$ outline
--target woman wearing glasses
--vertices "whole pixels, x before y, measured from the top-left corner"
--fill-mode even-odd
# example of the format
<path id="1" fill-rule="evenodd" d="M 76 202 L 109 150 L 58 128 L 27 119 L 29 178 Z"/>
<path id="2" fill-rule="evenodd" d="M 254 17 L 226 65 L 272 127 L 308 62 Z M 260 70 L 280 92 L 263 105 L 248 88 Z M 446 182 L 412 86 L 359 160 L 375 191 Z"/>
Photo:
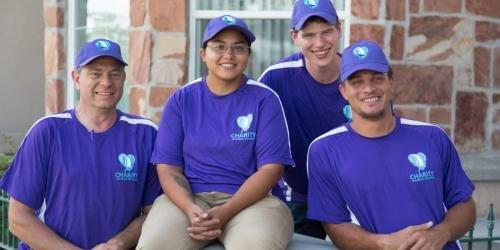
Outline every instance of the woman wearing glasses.
<path id="1" fill-rule="evenodd" d="M 251 52 L 250 47 L 255 38 L 243 20 L 226 15 L 211 20 L 207 26 L 200 51 L 201 58 L 208 68 L 208 75 L 185 85 L 174 93 L 165 104 L 152 160 L 157 166 L 158 175 L 165 194 L 156 200 L 143 226 L 138 249 L 198 249 L 218 238 L 226 249 L 285 249 L 293 233 L 293 222 L 288 207 L 268 193 L 281 176 L 285 167 L 294 165 L 290 154 L 288 133 L 282 108 L 278 96 L 268 87 L 247 77 L 243 74 Z"/>

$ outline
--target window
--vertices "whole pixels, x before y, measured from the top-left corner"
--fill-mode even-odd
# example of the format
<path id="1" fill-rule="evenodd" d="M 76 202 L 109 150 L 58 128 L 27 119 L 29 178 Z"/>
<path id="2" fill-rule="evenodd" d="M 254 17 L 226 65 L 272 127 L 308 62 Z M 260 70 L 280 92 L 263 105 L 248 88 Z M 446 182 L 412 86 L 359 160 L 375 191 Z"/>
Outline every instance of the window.
<path id="1" fill-rule="evenodd" d="M 290 18 L 293 7 L 294 0 L 190 0 L 190 26 L 189 73 L 189 79 L 192 80 L 200 76 L 207 74 L 207 69 L 201 62 L 198 51 L 201 45 L 204 30 L 209 20 L 223 14 L 220 10 L 224 10 L 224 14 L 230 14 L 245 20 L 256 37 L 256 41 L 252 45 L 252 54 L 245 73 L 251 77 L 256 79 L 270 65 L 282 57 L 297 51 L 289 36 Z M 346 17 L 350 10 L 345 8 L 350 6 L 350 0 L 334 0 L 333 2 L 342 25 L 342 35 L 341 46 L 347 46 L 345 37 L 348 37 L 349 33 Z"/>
<path id="2" fill-rule="evenodd" d="M 74 61 L 77 54 L 82 45 L 87 41 L 101 37 L 107 38 L 116 41 L 121 45 L 123 59 L 128 62 L 129 32 L 129 1 L 113 0 L 102 1 L 96 0 L 70 0 L 68 3 L 68 39 L 67 62 L 68 67 L 66 104 L 67 108 L 73 108 L 79 99 L 78 93 L 75 89 L 71 76 L 71 72 L 74 67 Z M 128 96 L 127 94 L 129 85 L 126 80 L 124 88 L 124 94 L 117 107 L 124 111 L 128 111 Z"/>

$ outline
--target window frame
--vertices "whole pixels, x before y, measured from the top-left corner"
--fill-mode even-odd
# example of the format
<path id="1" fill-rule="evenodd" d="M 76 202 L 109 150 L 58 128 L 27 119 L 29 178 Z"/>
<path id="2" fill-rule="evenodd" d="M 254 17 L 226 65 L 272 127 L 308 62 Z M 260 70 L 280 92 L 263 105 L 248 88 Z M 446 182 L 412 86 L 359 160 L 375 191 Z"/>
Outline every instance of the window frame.
<path id="1" fill-rule="evenodd" d="M 67 13 L 68 17 L 67 36 L 66 64 L 67 65 L 66 70 L 66 98 L 65 96 L 66 109 L 70 109 L 76 106 L 76 98 L 75 89 L 72 78 L 72 71 L 74 67 L 75 53 L 77 49 L 75 45 L 76 21 L 75 22 L 76 16 L 76 5 L 75 0 L 68 0 L 68 9 Z"/>
<path id="2" fill-rule="evenodd" d="M 196 0 L 189 0 L 189 44 L 188 75 L 188 82 L 192 81 L 198 77 L 195 71 L 196 60 L 199 60 L 198 55 L 199 46 L 196 42 L 196 25 L 198 19 L 211 19 L 221 15 L 221 10 L 196 10 Z M 224 10 L 224 14 L 236 16 L 243 19 L 271 19 L 268 17 L 272 16 L 272 19 L 290 19 L 293 10 L 285 11 L 272 10 L 258 11 L 236 10 Z M 343 45 L 342 50 L 349 45 L 350 27 L 350 15 L 345 14 L 351 12 L 351 0 L 344 0 L 344 10 L 337 12 L 338 18 L 344 22 L 344 28 L 342 29 Z M 276 58 L 277 61 L 280 58 Z"/>

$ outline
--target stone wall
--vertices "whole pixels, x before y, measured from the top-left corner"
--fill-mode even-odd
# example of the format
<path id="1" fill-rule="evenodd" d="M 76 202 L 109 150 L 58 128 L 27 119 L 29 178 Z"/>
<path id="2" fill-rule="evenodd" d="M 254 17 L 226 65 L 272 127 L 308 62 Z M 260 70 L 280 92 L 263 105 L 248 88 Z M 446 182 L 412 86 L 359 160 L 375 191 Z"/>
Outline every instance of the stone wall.
<path id="1" fill-rule="evenodd" d="M 131 24 L 129 56 L 130 65 L 128 78 L 132 85 L 129 94 L 130 112 L 148 117 L 158 123 L 163 105 L 170 94 L 178 87 L 183 84 L 187 78 L 188 45 L 187 34 L 187 1 L 175 0 L 130 0 L 131 17 L 130 15 Z"/>
<path id="2" fill-rule="evenodd" d="M 389 57 L 395 72 L 396 88 L 395 106 L 398 113 L 407 117 L 438 124 L 452 137 L 460 152 L 490 155 L 500 150 L 500 52 L 500 9 L 496 0 L 352 0 L 351 42 L 363 38 L 369 38 L 378 42 L 384 49 Z"/>
<path id="3" fill-rule="evenodd" d="M 44 16 L 45 26 L 44 43 L 45 87 L 46 85 L 45 111 L 47 114 L 51 114 L 63 111 L 65 108 L 65 97 L 66 67 L 66 43 L 67 32 L 65 16 L 67 5 L 66 1 L 56 0 L 44 0 Z"/>

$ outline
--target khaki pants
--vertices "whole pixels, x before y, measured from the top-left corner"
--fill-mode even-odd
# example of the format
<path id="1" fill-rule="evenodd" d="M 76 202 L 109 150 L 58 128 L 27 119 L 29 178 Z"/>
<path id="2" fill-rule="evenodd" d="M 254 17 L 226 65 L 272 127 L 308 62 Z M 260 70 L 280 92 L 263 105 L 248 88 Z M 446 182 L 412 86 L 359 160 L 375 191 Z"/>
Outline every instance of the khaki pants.
<path id="1" fill-rule="evenodd" d="M 224 245 L 225 249 L 233 249 L 237 250 L 246 249 L 285 249 L 287 246 L 293 234 L 293 221 L 291 213 L 286 205 L 278 199 L 269 195 L 243 210 L 227 222 L 221 235 L 218 239 Z M 191 238 L 187 233 L 187 229 L 190 225 L 188 218 L 177 206 L 168 199 L 166 195 L 162 195 L 156 199 L 143 225 L 141 235 L 136 249 L 199 249 L 208 244 L 210 241 L 198 241 Z M 212 207 L 222 205 L 231 198 L 230 194 L 215 192 L 208 193 L 199 193 L 194 195 L 194 199 L 197 205 L 206 210 Z"/>

